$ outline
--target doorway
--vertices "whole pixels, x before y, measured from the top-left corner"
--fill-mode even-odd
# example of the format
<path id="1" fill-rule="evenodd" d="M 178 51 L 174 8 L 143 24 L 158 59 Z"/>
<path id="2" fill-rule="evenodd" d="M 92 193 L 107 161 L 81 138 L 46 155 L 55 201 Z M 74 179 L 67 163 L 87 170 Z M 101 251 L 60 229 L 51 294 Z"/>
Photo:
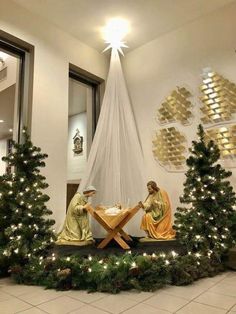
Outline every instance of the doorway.
<path id="1" fill-rule="evenodd" d="M 91 77 L 91 74 L 85 74 L 71 69 L 69 73 L 69 96 L 68 105 L 69 103 L 68 112 L 68 134 L 67 157 L 67 208 L 70 201 L 76 192 L 86 169 L 87 160 L 90 150 L 100 111 L 100 96 L 102 79 Z"/>

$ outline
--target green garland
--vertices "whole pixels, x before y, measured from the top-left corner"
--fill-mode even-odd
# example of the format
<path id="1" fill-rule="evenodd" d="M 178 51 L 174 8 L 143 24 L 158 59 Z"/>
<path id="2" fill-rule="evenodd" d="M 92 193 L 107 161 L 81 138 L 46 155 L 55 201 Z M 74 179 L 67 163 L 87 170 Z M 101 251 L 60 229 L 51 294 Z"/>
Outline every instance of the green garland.
<path id="1" fill-rule="evenodd" d="M 14 279 L 21 284 L 39 285 L 60 290 L 67 290 L 71 289 L 82 290 L 87 290 L 91 292 L 99 291 L 104 292 L 117 293 L 123 290 L 135 289 L 145 291 L 153 291 L 167 284 L 180 285 L 187 285 L 200 278 L 213 276 L 224 270 L 223 264 L 212 254 L 209 256 L 204 256 L 198 253 L 180 256 L 173 251 L 168 254 L 135 255 L 130 252 L 126 253 L 122 256 L 110 256 L 102 259 L 97 256 L 89 256 L 85 258 L 74 255 L 69 257 L 57 257 L 53 254 L 52 256 L 45 258 L 44 257 L 31 259 L 30 263 L 22 267 L 17 265 L 11 268 L 11 272 Z"/>
<path id="2" fill-rule="evenodd" d="M 121 256 L 109 256 L 102 259 L 97 256 L 82 257 L 74 255 L 69 257 L 47 256 L 47 246 L 53 243 L 54 235 L 50 228 L 53 224 L 52 220 L 42 218 L 52 213 L 44 204 L 49 198 L 39 190 L 46 188 L 45 178 L 39 174 L 39 167 L 45 166 L 43 159 L 47 156 L 40 153 L 40 149 L 32 145 L 27 134 L 25 144 L 14 144 L 15 150 L 4 160 L 16 168 L 15 174 L 4 175 L 0 179 L 0 206 L 2 210 L 0 216 L 0 275 L 5 275 L 10 266 L 11 275 L 18 283 L 35 285 L 39 285 L 60 290 L 75 289 L 116 293 L 123 290 L 134 289 L 146 291 L 153 291 L 167 284 L 178 285 L 187 285 L 200 278 L 214 276 L 225 268 L 222 258 L 229 248 L 235 243 L 236 235 L 234 228 L 236 221 L 236 217 L 233 207 L 236 201 L 235 194 L 229 183 L 223 180 L 229 176 L 231 172 L 225 172 L 218 164 L 213 168 L 213 164 L 219 157 L 219 150 L 212 141 L 207 145 L 204 141 L 204 132 L 202 126 L 199 127 L 200 142 L 193 142 L 194 150 L 187 163 L 190 168 L 186 175 L 187 179 L 184 192 L 183 202 L 191 206 L 187 208 L 179 208 L 176 214 L 175 228 L 177 232 L 177 237 L 188 252 L 184 255 L 179 255 L 173 251 L 167 254 L 161 253 L 149 255 L 136 255 L 129 252 Z"/>

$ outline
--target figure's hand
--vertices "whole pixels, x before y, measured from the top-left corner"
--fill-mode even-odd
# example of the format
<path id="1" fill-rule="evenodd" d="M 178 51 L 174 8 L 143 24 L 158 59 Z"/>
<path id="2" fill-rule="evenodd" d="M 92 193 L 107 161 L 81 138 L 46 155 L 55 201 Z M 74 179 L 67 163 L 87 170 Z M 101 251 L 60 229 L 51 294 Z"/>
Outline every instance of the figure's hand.
<path id="1" fill-rule="evenodd" d="M 92 204 L 88 203 L 86 204 L 85 204 L 83 208 L 86 210 L 88 210 L 88 207 L 92 206 L 90 205 Z"/>
<path id="2" fill-rule="evenodd" d="M 141 208 L 144 208 L 144 206 L 142 202 L 140 200 L 138 204 Z"/>

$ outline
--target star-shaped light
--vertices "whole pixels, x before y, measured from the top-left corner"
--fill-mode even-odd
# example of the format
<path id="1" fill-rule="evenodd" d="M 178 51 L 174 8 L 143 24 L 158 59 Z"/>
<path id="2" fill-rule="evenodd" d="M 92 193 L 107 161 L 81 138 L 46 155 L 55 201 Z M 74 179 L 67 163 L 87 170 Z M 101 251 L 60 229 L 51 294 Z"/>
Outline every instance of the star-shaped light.
<path id="1" fill-rule="evenodd" d="M 110 20 L 103 29 L 103 36 L 105 40 L 105 42 L 109 45 L 102 51 L 104 52 L 108 50 L 109 49 L 115 49 L 119 51 L 122 55 L 124 55 L 122 49 L 120 48 L 128 48 L 128 47 L 123 40 L 123 39 L 128 32 L 129 30 L 129 25 L 127 21 L 122 19 L 115 18 Z"/>
<path id="2" fill-rule="evenodd" d="M 110 44 L 102 51 L 104 52 L 110 49 L 114 49 L 112 48 L 117 49 L 124 57 L 124 54 L 121 48 L 128 48 L 128 46 L 124 43 L 126 42 L 120 42 L 114 43 L 116 44 L 107 41 L 104 43 Z"/>

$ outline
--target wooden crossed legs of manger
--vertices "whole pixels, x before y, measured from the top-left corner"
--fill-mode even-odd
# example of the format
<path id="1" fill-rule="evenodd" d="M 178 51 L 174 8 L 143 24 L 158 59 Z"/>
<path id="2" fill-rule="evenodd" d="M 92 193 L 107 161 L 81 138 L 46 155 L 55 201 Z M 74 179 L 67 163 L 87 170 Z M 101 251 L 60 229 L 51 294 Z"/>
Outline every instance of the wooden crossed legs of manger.
<path id="1" fill-rule="evenodd" d="M 131 237 L 122 229 L 133 216 L 137 213 L 140 208 L 140 205 L 135 206 L 137 207 L 127 209 L 123 209 L 119 214 L 112 216 L 105 214 L 104 208 L 98 207 L 94 210 L 90 205 L 87 209 L 91 216 L 98 221 L 99 224 L 103 226 L 103 227 L 108 233 L 105 239 L 104 238 L 98 246 L 98 248 L 102 248 L 106 247 L 109 242 L 113 239 L 124 249 L 130 249 L 129 245 L 125 242 L 128 241 L 132 241 Z"/>

